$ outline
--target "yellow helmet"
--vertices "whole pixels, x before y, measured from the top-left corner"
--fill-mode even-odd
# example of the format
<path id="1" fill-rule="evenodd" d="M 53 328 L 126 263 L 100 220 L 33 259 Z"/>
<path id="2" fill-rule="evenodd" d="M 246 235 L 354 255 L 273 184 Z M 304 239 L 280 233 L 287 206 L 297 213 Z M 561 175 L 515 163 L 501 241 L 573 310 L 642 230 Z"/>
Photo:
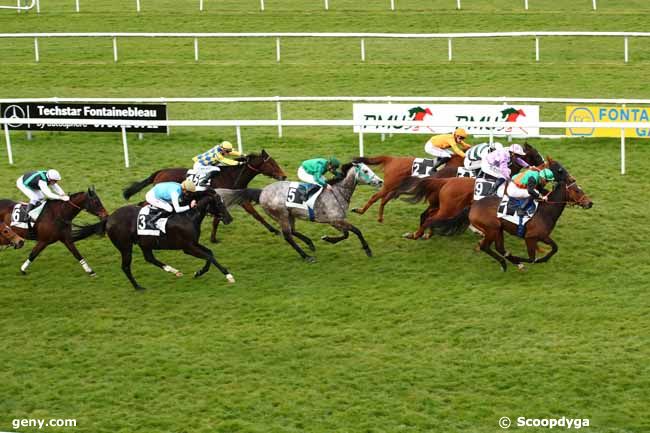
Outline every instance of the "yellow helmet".
<path id="1" fill-rule="evenodd" d="M 185 179 L 181 184 L 182 187 L 185 191 L 190 192 L 196 192 L 196 185 L 189 179 Z"/>
<path id="2" fill-rule="evenodd" d="M 464 139 L 467 138 L 468 135 L 465 129 L 461 128 L 457 128 L 454 132 L 454 135 Z"/>
<path id="3" fill-rule="evenodd" d="M 222 141 L 220 145 L 222 149 L 232 151 L 233 149 L 233 145 L 228 141 Z"/>

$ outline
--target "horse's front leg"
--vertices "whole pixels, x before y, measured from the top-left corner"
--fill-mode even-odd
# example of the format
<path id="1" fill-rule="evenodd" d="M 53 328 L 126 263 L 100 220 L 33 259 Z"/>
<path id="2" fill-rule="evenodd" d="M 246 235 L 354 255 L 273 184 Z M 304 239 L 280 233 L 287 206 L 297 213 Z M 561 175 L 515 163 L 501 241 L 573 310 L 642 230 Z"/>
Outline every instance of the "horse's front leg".
<path id="1" fill-rule="evenodd" d="M 344 239 L 347 238 L 347 232 L 350 231 L 354 233 L 358 238 L 361 243 L 363 249 L 368 257 L 372 257 L 372 252 L 368 244 L 360 230 L 347 221 L 346 220 L 342 220 L 331 223 L 332 226 L 338 229 L 343 233 Z M 341 239 L 334 238 L 330 240 L 324 239 L 332 243 L 335 243 L 343 239 Z M 333 239 L 336 242 L 332 242 Z"/>
<path id="2" fill-rule="evenodd" d="M 534 263 L 544 263 L 548 261 L 552 256 L 556 254 L 558 250 L 558 246 L 551 238 L 547 236 L 546 238 L 540 240 L 543 242 L 551 246 L 551 251 L 544 256 L 539 259 L 535 260 L 534 259 Z"/>
<path id="3" fill-rule="evenodd" d="M 219 242 L 217 238 L 216 239 L 216 235 L 220 221 L 221 221 L 220 217 L 219 217 L 215 215 L 213 218 L 211 235 L 210 240 L 213 243 L 217 243 Z"/>
<path id="4" fill-rule="evenodd" d="M 252 216 L 258 221 L 270 232 L 277 235 L 281 232 L 279 230 L 269 224 L 256 210 L 251 202 L 247 201 L 243 203 L 242 202 L 241 206 L 244 210 Z"/>
<path id="5" fill-rule="evenodd" d="M 363 214 L 379 199 L 383 197 L 386 193 L 386 191 L 382 188 L 381 190 L 372 195 L 372 196 L 368 201 L 363 207 L 364 208 L 353 208 L 352 211 L 353 212 L 357 213 L 362 215 Z"/>
<path id="6" fill-rule="evenodd" d="M 198 258 L 206 259 L 206 263 L 203 268 L 195 273 L 195 278 L 197 278 L 204 274 L 208 269 L 210 263 L 214 265 L 225 275 L 228 282 L 233 283 L 235 282 L 234 276 L 223 266 L 217 262 L 211 250 L 206 247 L 197 243 L 183 249 L 186 254 L 191 255 Z"/>

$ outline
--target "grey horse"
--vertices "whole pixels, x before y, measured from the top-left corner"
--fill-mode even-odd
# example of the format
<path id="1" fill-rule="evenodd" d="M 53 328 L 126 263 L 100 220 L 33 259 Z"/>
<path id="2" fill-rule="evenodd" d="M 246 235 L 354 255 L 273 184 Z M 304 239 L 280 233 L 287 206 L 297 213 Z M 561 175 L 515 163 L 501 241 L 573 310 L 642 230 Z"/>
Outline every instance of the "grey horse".
<path id="1" fill-rule="evenodd" d="M 344 177 L 330 182 L 330 188 L 324 189 L 316 200 L 313 207 L 313 221 L 328 224 L 342 232 L 342 236 L 334 237 L 324 236 L 320 239 L 334 244 L 348 238 L 350 230 L 358 237 L 367 255 L 371 257 L 372 253 L 360 230 L 345 219 L 351 198 L 358 183 L 368 184 L 379 188 L 384 182 L 368 167 L 362 163 L 352 163 L 341 166 Z M 300 255 L 306 262 L 314 262 L 315 258 L 306 254 L 294 240 L 293 236 L 303 241 L 311 251 L 315 251 L 315 246 L 311 239 L 295 230 L 295 218 L 310 220 L 308 211 L 304 209 L 287 207 L 286 202 L 291 182 L 281 181 L 269 185 L 262 189 L 259 198 L 259 202 L 266 213 L 279 223 L 285 239 Z"/>

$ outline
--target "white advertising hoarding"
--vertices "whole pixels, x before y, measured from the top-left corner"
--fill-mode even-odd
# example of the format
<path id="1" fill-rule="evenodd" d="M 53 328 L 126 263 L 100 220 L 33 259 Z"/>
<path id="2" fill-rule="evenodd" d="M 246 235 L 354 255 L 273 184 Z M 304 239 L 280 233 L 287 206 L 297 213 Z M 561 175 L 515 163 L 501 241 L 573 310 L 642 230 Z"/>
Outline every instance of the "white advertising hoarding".
<path id="1" fill-rule="evenodd" d="M 458 104 L 353 104 L 353 118 L 355 122 L 354 132 L 375 133 L 403 133 L 436 134 L 449 133 L 453 131 L 455 127 L 463 127 L 472 135 L 510 135 L 516 137 L 523 137 L 539 135 L 539 128 L 529 128 L 520 126 L 516 124 L 533 123 L 539 122 L 539 106 L 527 105 L 480 105 Z M 418 126 L 369 125 L 359 126 L 369 121 L 375 122 L 382 121 L 418 121 L 445 126 L 438 127 Z M 513 127 L 491 127 L 486 125 L 493 122 L 505 122 L 512 123 Z M 470 127 L 466 125 L 471 122 L 486 123 L 485 127 Z"/>

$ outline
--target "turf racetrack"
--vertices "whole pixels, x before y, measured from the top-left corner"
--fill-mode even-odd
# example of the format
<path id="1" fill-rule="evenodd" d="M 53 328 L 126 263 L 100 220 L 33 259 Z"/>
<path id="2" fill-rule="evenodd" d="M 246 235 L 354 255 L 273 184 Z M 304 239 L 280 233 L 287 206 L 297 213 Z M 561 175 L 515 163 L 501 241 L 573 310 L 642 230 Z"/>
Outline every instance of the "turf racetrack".
<path id="1" fill-rule="evenodd" d="M 48 247 L 23 278 L 18 270 L 34 243 L 21 250 L 0 252 L 0 384 L 0 430 L 11 431 L 13 418 L 76 418 L 78 427 L 46 430 L 84 432 L 496 432 L 499 418 L 589 418 L 589 432 L 649 432 L 647 411 L 650 401 L 648 359 L 650 262 L 647 195 L 650 148 L 645 140 L 627 140 L 628 174 L 619 175 L 619 139 L 530 140 L 540 151 L 562 161 L 594 202 L 592 210 L 567 208 L 552 235 L 561 248 L 550 263 L 502 273 L 494 260 L 473 250 L 478 238 L 472 233 L 417 242 L 400 239 L 403 233 L 415 229 L 423 205 L 389 203 L 384 224 L 376 223 L 376 206 L 363 216 L 352 214 L 349 220 L 363 231 L 376 256 L 368 260 L 354 236 L 336 246 L 318 242 L 315 265 L 305 265 L 281 237 L 272 236 L 241 210 L 233 210 L 234 223 L 219 230 L 220 244 L 210 247 L 238 280 L 230 286 L 215 268 L 198 280 L 190 276 L 203 262 L 178 252 L 158 252 L 157 256 L 187 274 L 179 279 L 146 263 L 136 249 L 133 272 L 148 292 L 136 294 L 120 270 L 118 253 L 106 238 L 90 238 L 77 245 L 99 276 L 91 280 L 62 245 Z M 534 41 L 510 39 L 455 42 L 453 63 L 447 62 L 445 41 L 366 41 L 367 62 L 359 63 L 358 40 L 284 40 L 282 63 L 276 64 L 273 40 L 201 41 L 201 62 L 193 63 L 191 40 L 120 40 L 120 63 L 112 63 L 110 41 L 89 39 L 41 40 L 41 63 L 33 63 L 32 40 L 0 40 L 0 97 L 257 96 L 425 95 L 649 98 L 647 82 L 650 46 L 644 39 L 630 39 L 631 62 L 623 65 L 621 39 L 542 39 L 542 62 L 534 63 Z M 588 2 L 532 1 L 528 13 L 518 1 L 480 1 L 456 12 L 454 1 L 398 1 L 395 13 L 388 10 L 388 2 L 365 5 L 350 1 L 332 1 L 328 13 L 318 1 L 267 1 L 264 13 L 257 2 L 209 1 L 201 15 L 195 1 L 142 0 L 143 13 L 136 15 L 134 2 L 81 3 L 80 15 L 69 1 L 43 2 L 41 15 L 0 11 L 2 32 L 63 31 L 268 31 L 441 32 L 540 30 L 645 30 L 650 10 L 645 1 L 601 1 L 595 13 Z M 171 135 L 129 136 L 132 168 L 124 169 L 119 134 L 38 133 L 28 142 L 22 132 L 12 132 L 16 165 L 8 166 L 2 150 L 0 197 L 21 198 L 14 179 L 33 168 L 54 167 L 62 172 L 65 191 L 76 192 L 94 184 L 109 212 L 123 205 L 121 189 L 161 167 L 189 165 L 191 157 L 221 138 L 234 140 L 233 128 L 174 128 Z M 293 179 L 302 159 L 335 154 L 344 162 L 357 154 L 357 139 L 348 128 L 285 128 L 282 140 L 273 128 L 244 128 L 243 135 L 246 151 L 267 149 Z M 274 118 L 275 104 L 170 105 L 170 118 Z M 379 136 L 366 136 L 366 154 L 421 155 L 426 136 L 394 136 L 381 143 Z M 351 104 L 284 103 L 284 118 L 351 118 Z M 300 230 L 315 240 L 334 229 L 299 221 Z M 564 105 L 542 105 L 542 120 L 562 120 Z M 363 205 L 374 190 L 360 186 L 351 205 Z M 512 252 L 524 253 L 523 242 L 508 236 L 505 243 Z M 270 180 L 258 177 L 251 185 L 260 188 Z M 85 214 L 79 222 L 97 221 Z M 207 221 L 202 238 L 208 244 Z M 526 432 L 548 431 L 530 426 Z"/>

